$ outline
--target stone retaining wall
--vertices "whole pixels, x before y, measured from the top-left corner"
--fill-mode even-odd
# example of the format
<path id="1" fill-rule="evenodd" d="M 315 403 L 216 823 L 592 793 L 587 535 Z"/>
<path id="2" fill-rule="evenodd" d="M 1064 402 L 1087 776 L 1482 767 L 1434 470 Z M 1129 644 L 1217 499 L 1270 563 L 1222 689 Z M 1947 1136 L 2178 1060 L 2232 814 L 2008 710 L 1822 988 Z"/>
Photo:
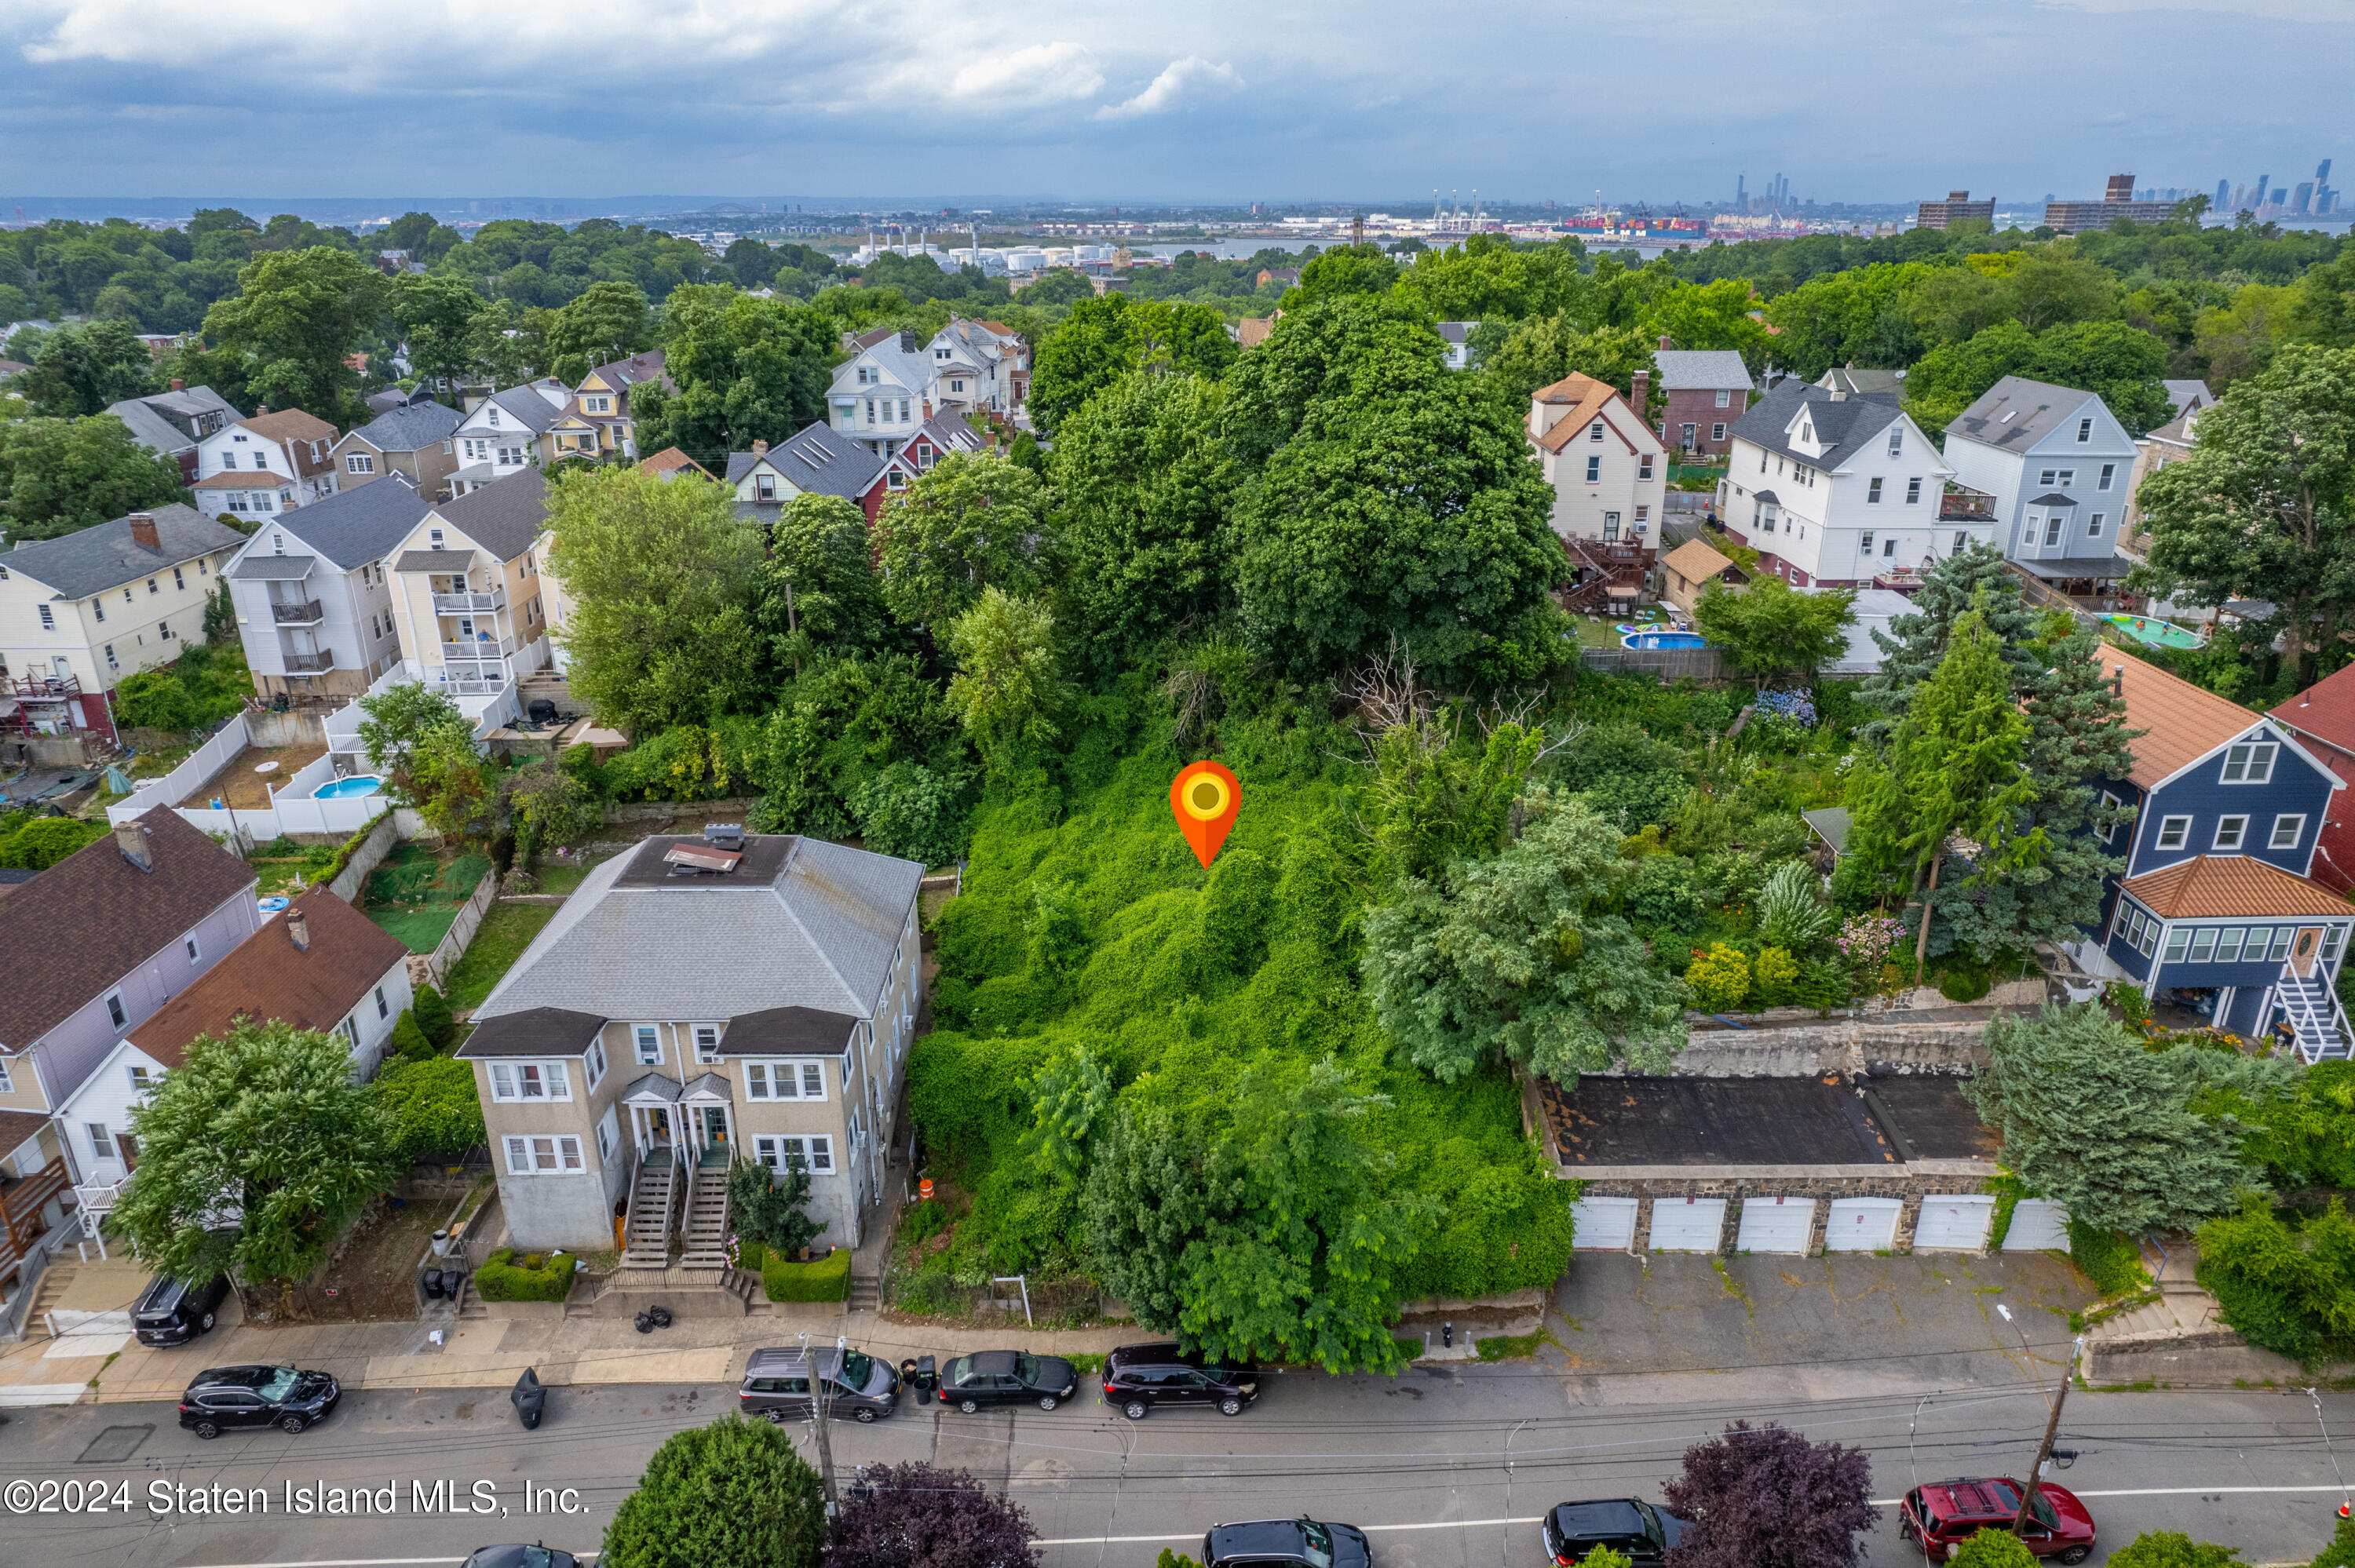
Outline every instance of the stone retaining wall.
<path id="1" fill-rule="evenodd" d="M 1775 1022 L 1747 1029 L 1708 1029 L 1693 1032 L 1671 1067 L 1671 1075 L 1711 1077 L 1789 1077 L 1866 1074 L 1966 1075 L 1985 1064 L 1984 1022 L 1870 1022 L 1860 1019 L 1808 1017 L 1805 1021 Z"/>

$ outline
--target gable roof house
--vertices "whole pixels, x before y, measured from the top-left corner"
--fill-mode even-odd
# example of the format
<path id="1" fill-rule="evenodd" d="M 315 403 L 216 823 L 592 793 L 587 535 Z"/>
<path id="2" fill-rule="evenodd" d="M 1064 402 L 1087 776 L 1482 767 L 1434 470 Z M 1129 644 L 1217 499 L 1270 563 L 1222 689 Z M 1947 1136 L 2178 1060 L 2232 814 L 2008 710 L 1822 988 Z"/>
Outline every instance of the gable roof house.
<path id="1" fill-rule="evenodd" d="M 1669 336 L 1661 335 L 1654 359 L 1664 397 L 1660 429 L 1670 446 L 1684 452 L 1720 455 L 1728 450 L 1730 429 L 1747 409 L 1753 389 L 1753 382 L 1740 355 L 1732 351 L 1674 350 Z"/>
<path id="2" fill-rule="evenodd" d="M 334 493 L 337 487 L 335 463 L 329 454 L 338 439 L 334 426 L 298 408 L 272 412 L 265 407 L 260 413 L 224 427 L 198 443 L 197 478 L 192 487 L 208 515 L 236 517 L 272 514 Z"/>
<path id="3" fill-rule="evenodd" d="M 879 513 L 881 503 L 888 495 L 903 490 L 946 456 L 957 453 L 979 453 L 986 450 L 989 443 L 964 418 L 953 413 L 928 418 L 891 458 L 882 464 L 879 480 L 871 485 L 863 501 L 871 524 Z"/>
<path id="4" fill-rule="evenodd" d="M 24 542 L 0 556 L 0 668 L 9 679 L 0 691 L 0 723 L 44 729 L 112 728 L 101 698 L 78 704 L 78 694 L 108 692 L 131 673 L 176 659 L 185 642 L 206 641 L 205 609 L 218 575 L 245 539 L 242 533 L 173 503 L 51 539 Z"/>
<path id="5" fill-rule="evenodd" d="M 932 355 L 914 333 L 880 327 L 848 338 L 851 355 L 833 370 L 827 396 L 831 426 L 838 433 L 858 440 L 879 459 L 890 457 L 932 411 L 927 406 L 932 382 Z"/>
<path id="6" fill-rule="evenodd" d="M 559 382 L 543 381 L 495 392 L 469 411 L 453 432 L 459 466 L 449 476 L 453 500 L 528 468 L 544 467 L 555 460 L 550 432 L 572 394 Z"/>
<path id="7" fill-rule="evenodd" d="M 122 418 L 138 442 L 179 462 L 184 483 L 197 479 L 197 448 L 203 440 L 241 417 L 234 407 L 206 385 L 188 389 L 176 381 L 166 392 L 116 401 L 104 411 Z"/>
<path id="8" fill-rule="evenodd" d="M 1571 609 L 1594 609 L 1611 598 L 1633 602 L 1652 566 L 1655 520 L 1664 502 L 1667 454 L 1657 435 L 1614 387 L 1581 373 L 1533 392 L 1527 429 L 1555 498 L 1550 524 L 1572 560 L 1577 578 L 1562 602 Z"/>
<path id="9" fill-rule="evenodd" d="M 14 1180 L 0 1186 L 0 1298 L 9 1298 L 39 1266 L 35 1255 L 64 1239 L 64 1214 L 76 1200 L 65 1189 L 91 1179 L 93 1161 L 121 1157 L 121 1124 L 73 1124 L 66 1107 L 121 1041 L 252 934 L 260 923 L 251 869 L 166 807 L 157 807 L 50 867 L 0 903 L 0 951 L 8 977 L 0 987 L 0 1159 Z"/>
<path id="10" fill-rule="evenodd" d="M 2127 484 L 2137 456 L 2137 443 L 2097 395 L 2008 375 L 1952 421 L 1946 433 L 1945 456 L 1959 482 L 1992 495 L 1996 537 L 2009 558 L 2060 593 L 2094 599 L 2099 608 L 2118 609 L 2115 590 L 2133 564 L 2117 554 L 2118 534 L 2128 499 Z"/>
<path id="11" fill-rule="evenodd" d="M 1904 372 L 1859 367 L 1851 363 L 1830 368 L 1815 383 L 1826 390 L 1846 392 L 1856 396 L 1879 397 L 1887 399 L 1901 399 L 1903 389 Z"/>
<path id="12" fill-rule="evenodd" d="M 547 531 L 545 474 L 538 467 L 527 467 L 430 508 L 389 551 L 394 581 L 392 599 L 407 675 L 452 696 L 470 717 L 478 717 L 524 676 L 548 664 L 549 651 L 541 590 L 540 542 Z"/>
<path id="13" fill-rule="evenodd" d="M 738 515 L 772 524 L 784 503 L 799 494 L 832 495 L 859 504 L 871 524 L 880 504 L 880 478 L 886 464 L 866 444 L 824 423 L 814 423 L 776 447 L 756 440 L 751 452 L 729 454 L 725 481 L 735 490 Z"/>
<path id="14" fill-rule="evenodd" d="M 636 460 L 635 423 L 629 408 L 633 388 L 651 381 L 675 392 L 677 388 L 665 373 L 665 351 L 650 350 L 629 358 L 594 367 L 588 372 L 549 431 L 553 455 Z"/>
<path id="15" fill-rule="evenodd" d="M 1433 325 L 1444 344 L 1444 363 L 1448 369 L 1458 370 L 1468 368 L 1468 341 L 1472 332 L 1477 325 L 1477 322 L 1437 322 Z"/>
<path id="16" fill-rule="evenodd" d="M 2270 710 L 2267 717 L 2286 727 L 2343 782 L 2355 785 L 2355 665 L 2347 666 Z M 2343 895 L 2355 894 L 2355 799 L 2335 795 L 2319 831 L 2315 861 L 2308 872 L 2317 881 Z"/>
<path id="17" fill-rule="evenodd" d="M 346 491 L 262 524 L 225 569 L 250 671 L 261 694 L 357 694 L 400 660 L 401 646 L 389 568 L 393 555 L 430 508 L 405 473 L 395 470 L 385 482 Z"/>
<path id="18" fill-rule="evenodd" d="M 402 404 L 354 429 L 332 448 L 330 457 L 338 469 L 338 484 L 346 490 L 361 487 L 393 473 L 405 474 L 412 488 L 430 500 L 441 499 L 457 465 L 455 435 L 464 417 L 447 406 L 427 399 Z"/>
<path id="19" fill-rule="evenodd" d="M 1922 568 L 1992 532 L 1981 495 L 1948 492 L 1953 471 L 1920 428 L 1891 400 L 1832 391 L 1787 377 L 1758 401 L 1730 431 L 1728 470 L 1719 484 L 1718 506 L 1729 536 L 1761 552 L 1760 567 L 1797 587 L 1879 587 L 1903 591 L 1918 587 Z"/>
<path id="20" fill-rule="evenodd" d="M 485 1001 L 457 1056 L 474 1065 L 509 1231 L 518 1246 L 597 1248 L 612 1245 L 616 1201 L 629 1197 L 624 1268 L 668 1264 L 677 1192 L 692 1184 L 691 1213 L 718 1213 L 684 1237 L 683 1263 L 708 1263 L 721 1255 L 729 1156 L 781 1169 L 797 1160 L 812 1173 L 811 1214 L 830 1242 L 857 1246 L 878 1212 L 905 1060 L 922 998 L 916 898 L 922 865 L 815 839 L 711 827 L 700 837 L 655 836 L 593 869 Z"/>
<path id="21" fill-rule="evenodd" d="M 2146 732 L 2133 743 L 2130 776 L 2098 783 L 2104 806 L 2132 816 L 2099 837 L 2126 864 L 2106 880 L 2100 927 L 2068 950 L 2082 970 L 2097 979 L 2130 979 L 2160 1002 L 2187 1008 L 2240 1036 L 2286 1033 L 2308 1061 L 2349 1055 L 2348 1021 L 2333 990 L 2355 921 L 2355 906 L 2311 876 L 2325 824 L 2344 783 L 2289 723 L 2241 707 L 2111 645 L 2097 653 L 2124 705 L 2128 727 Z"/>
<path id="22" fill-rule="evenodd" d="M 931 360 L 931 397 L 934 409 L 1009 412 L 1019 406 L 1028 374 L 1028 346 L 1020 336 L 1000 323 L 954 316 L 927 345 Z"/>
<path id="23" fill-rule="evenodd" d="M 1748 577 L 1736 563 L 1711 546 L 1704 538 L 1696 537 L 1678 546 L 1661 560 L 1661 599 L 1689 617 L 1696 610 L 1702 589 L 1710 582 L 1720 583 L 1736 591 L 1747 586 Z"/>

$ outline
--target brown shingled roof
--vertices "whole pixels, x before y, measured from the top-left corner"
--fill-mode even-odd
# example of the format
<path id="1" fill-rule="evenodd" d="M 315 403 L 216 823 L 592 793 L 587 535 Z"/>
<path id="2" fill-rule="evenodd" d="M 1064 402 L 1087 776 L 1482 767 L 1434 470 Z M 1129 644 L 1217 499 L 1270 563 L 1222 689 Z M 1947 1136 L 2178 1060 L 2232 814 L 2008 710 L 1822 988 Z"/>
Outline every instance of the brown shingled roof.
<path id="1" fill-rule="evenodd" d="M 186 1046 L 201 1034 L 220 1037 L 244 1018 L 282 1020 L 304 1029 L 330 1031 L 366 999 L 389 970 L 406 961 L 406 946 L 327 889 L 316 886 L 295 899 L 287 915 L 301 914 L 308 934 L 308 951 L 294 946 L 286 916 L 273 918 L 133 1032 L 130 1040 L 167 1069 L 180 1065 Z"/>
<path id="2" fill-rule="evenodd" d="M 709 471 L 674 445 L 642 460 L 637 465 L 639 471 L 652 473 L 689 471 L 710 477 Z"/>
<path id="3" fill-rule="evenodd" d="M 1532 393 L 1534 402 L 1546 405 L 1572 404 L 1572 409 L 1543 433 L 1532 438 L 1547 452 L 1557 453 L 1574 437 L 1583 433 L 1596 416 L 1604 414 L 1615 401 L 1625 412 L 1627 407 L 1614 387 L 1575 371 L 1563 379 Z M 1635 446 L 1612 420 L 1613 432 L 1632 451 Z"/>
<path id="4" fill-rule="evenodd" d="M 2297 876 L 2251 856 L 2202 854 L 2126 881 L 2125 890 L 2162 919 L 2255 917 L 2344 916 L 2355 911 L 2354 906 L 2307 877 Z"/>
<path id="5" fill-rule="evenodd" d="M 253 871 L 167 807 L 156 807 L 139 818 L 154 869 L 143 871 L 127 860 L 111 833 L 48 869 L 0 903 L 0 952 L 11 959 L 6 984 L 0 984 L 0 1050 L 23 1050 L 181 938 L 233 896 L 251 895 L 257 881 Z"/>
<path id="6" fill-rule="evenodd" d="M 2147 663 L 2115 646 L 2105 643 L 2098 653 L 2106 673 L 2120 673 L 2127 727 L 2148 732 L 2132 743 L 2135 764 L 2129 779 L 2137 785 L 2148 789 L 2202 756 L 2256 726 L 2261 715 Z"/>

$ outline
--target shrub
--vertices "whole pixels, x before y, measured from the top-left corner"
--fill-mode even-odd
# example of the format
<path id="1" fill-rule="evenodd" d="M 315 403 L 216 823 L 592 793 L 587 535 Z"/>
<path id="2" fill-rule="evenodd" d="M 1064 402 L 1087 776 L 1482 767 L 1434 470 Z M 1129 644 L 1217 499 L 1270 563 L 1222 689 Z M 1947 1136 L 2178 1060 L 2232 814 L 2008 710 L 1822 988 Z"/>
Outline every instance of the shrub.
<path id="1" fill-rule="evenodd" d="M 418 986 L 414 994 L 412 1007 L 418 1026 L 436 1052 L 447 1052 L 453 1043 L 456 1026 L 452 1009 L 440 992 L 431 984 Z"/>
<path id="2" fill-rule="evenodd" d="M 437 1053 L 417 1022 L 414 1008 L 404 1010 L 396 1022 L 391 1038 L 392 1052 L 399 1059 L 406 1061 L 422 1061 L 435 1058 Z"/>
<path id="3" fill-rule="evenodd" d="M 919 1462 L 870 1467 L 866 1476 L 867 1486 L 851 1493 L 829 1529 L 825 1552 L 826 1568 L 1031 1568 L 1036 1533 L 1022 1508 L 1010 1497 L 988 1489 L 970 1474 Z"/>
<path id="4" fill-rule="evenodd" d="M 2147 1531 L 2111 1554 L 2107 1562 L 2118 1568 L 2238 1568 L 2241 1550 L 2211 1542 L 2192 1541 L 2187 1534 L 2178 1531 Z"/>
<path id="5" fill-rule="evenodd" d="M 2148 1287 L 2151 1281 L 2143 1266 L 2140 1252 L 2132 1240 L 2121 1232 L 2104 1230 L 2073 1217 L 2068 1222 L 2071 1259 L 2105 1298 L 2136 1293 Z"/>
<path id="6" fill-rule="evenodd" d="M 963 847 L 966 793 L 960 780 L 943 776 L 916 762 L 904 760 L 893 763 L 853 789 L 847 803 L 861 826 L 864 846 L 875 853 L 919 861 L 930 865 L 954 862 Z"/>
<path id="7" fill-rule="evenodd" d="M 576 1271 L 574 1255 L 563 1253 L 518 1255 L 516 1249 L 509 1247 L 495 1250 L 472 1278 L 479 1297 L 487 1301 L 562 1301 L 569 1296 Z"/>
<path id="8" fill-rule="evenodd" d="M 1803 951 L 1831 935 L 1832 915 L 1818 902 L 1817 873 L 1806 862 L 1794 860 L 1777 866 L 1765 879 L 1756 902 L 1761 938 L 1781 948 Z"/>
<path id="9" fill-rule="evenodd" d="M 770 1301 L 816 1302 L 842 1301 L 847 1298 L 852 1253 L 847 1248 L 838 1248 L 826 1257 L 807 1263 L 787 1262 L 782 1254 L 772 1253 L 765 1258 L 762 1272 L 765 1293 Z"/>
<path id="10" fill-rule="evenodd" d="M 2323 1360 L 2343 1358 L 2355 1347 L 2355 1224 L 2334 1197 L 2323 1213 L 2294 1227 L 2256 1195 L 2249 1196 L 2241 1213 L 2211 1220 L 2200 1228 L 2200 1281 L 2216 1296 L 2222 1319 L 2252 1343 L 2293 1358 L 2309 1367 Z"/>
<path id="11" fill-rule="evenodd" d="M 1959 1003 L 1972 1002 L 1985 997 L 1992 988 L 1991 978 L 1985 969 L 1966 967 L 1943 969 L 1937 977 L 1937 989 L 1944 997 Z"/>
<path id="12" fill-rule="evenodd" d="M 378 1075 L 372 1087 L 396 1122 L 398 1152 L 410 1160 L 434 1154 L 456 1156 L 488 1142 L 473 1065 L 452 1058 L 429 1055 L 421 1060 L 398 1059 Z"/>
<path id="13" fill-rule="evenodd" d="M 2037 1568 L 2039 1559 L 2009 1530 L 1985 1527 L 1961 1543 L 1951 1559 L 1957 1568 Z"/>
<path id="14" fill-rule="evenodd" d="M 2355 1520 L 2341 1518 L 2337 1523 L 2332 1539 L 2312 1562 L 2309 1568 L 2355 1568 Z"/>
<path id="15" fill-rule="evenodd" d="M 1692 861 L 1679 854 L 1646 855 L 1627 887 L 1623 906 L 1628 917 L 1640 925 L 1671 928 L 1686 928 L 1701 915 L 1705 901 Z"/>
<path id="16" fill-rule="evenodd" d="M 1777 1006 L 1788 1001 L 1800 973 L 1799 965 L 1785 948 L 1772 946 L 1762 948 L 1754 962 L 1755 991 L 1761 1006 Z"/>
<path id="17" fill-rule="evenodd" d="M 1702 1012 L 1721 1012 L 1737 1007 L 1749 993 L 1751 983 L 1751 962 L 1737 949 L 1721 941 L 1703 953 L 1697 949 L 1684 978 L 1696 995 L 1696 1004 Z"/>
<path id="18" fill-rule="evenodd" d="M 820 1479 L 794 1451 L 793 1438 L 781 1427 L 730 1414 L 715 1424 L 690 1426 L 668 1438 L 651 1458 L 637 1489 L 622 1501 L 603 1536 L 600 1568 L 815 1568 L 826 1525 Z"/>
<path id="19" fill-rule="evenodd" d="M 109 833 L 105 821 L 86 821 L 69 817 L 44 817 L 30 821 L 12 833 L 0 837 L 0 867 L 37 871 L 45 870 Z"/>
<path id="20" fill-rule="evenodd" d="M 1801 966 L 1799 977 L 1794 989 L 1796 1001 L 1823 1013 L 1846 1006 L 1853 993 L 1849 978 L 1838 961 L 1824 959 L 1810 959 Z"/>
<path id="21" fill-rule="evenodd" d="M 810 1193 L 810 1177 L 799 1157 L 790 1157 L 784 1172 L 775 1172 L 757 1161 L 739 1160 L 729 1175 L 730 1208 L 741 1236 L 768 1249 L 788 1255 L 813 1245 L 823 1227 L 807 1217 L 806 1205 Z"/>

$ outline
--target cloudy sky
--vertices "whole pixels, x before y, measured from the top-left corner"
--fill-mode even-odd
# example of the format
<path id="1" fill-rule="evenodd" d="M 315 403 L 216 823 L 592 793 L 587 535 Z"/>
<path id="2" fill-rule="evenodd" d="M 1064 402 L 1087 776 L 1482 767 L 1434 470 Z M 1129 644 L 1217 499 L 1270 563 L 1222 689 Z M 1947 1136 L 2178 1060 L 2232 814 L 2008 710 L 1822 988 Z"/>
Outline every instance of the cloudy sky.
<path id="1" fill-rule="evenodd" d="M 218 194 L 596 196 L 654 192 L 762 198 L 1054 195 L 1075 199 L 1398 200 L 1442 187 L 1523 199 L 1710 199 L 1785 172 L 1798 198 L 1905 202 L 1959 185 L 2009 199 L 2099 193 L 2105 174 L 2132 169 L 2143 184 L 2211 187 L 2219 177 L 2292 183 L 2334 154 L 2355 186 L 2355 122 L 2347 112 L 2355 0 L 1700 0 L 1665 8 L 1586 0 L 1475 6 L 1416 0 L 1091 5 L 1061 0 L 583 0 L 535 7 L 439 0 L 12 0 L 0 6 L 0 197 Z"/>

